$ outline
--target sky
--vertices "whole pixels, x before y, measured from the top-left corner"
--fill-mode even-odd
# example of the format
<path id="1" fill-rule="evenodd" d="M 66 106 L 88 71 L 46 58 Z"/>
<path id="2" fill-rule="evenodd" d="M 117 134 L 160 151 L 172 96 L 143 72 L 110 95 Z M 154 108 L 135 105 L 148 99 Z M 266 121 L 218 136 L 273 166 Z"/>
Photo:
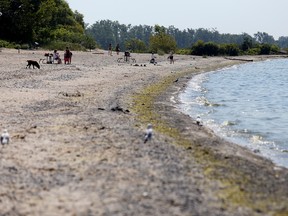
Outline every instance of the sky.
<path id="1" fill-rule="evenodd" d="M 193 29 L 203 28 L 212 30 L 215 29 L 221 33 L 238 34 L 247 33 L 252 36 L 258 32 L 264 32 L 273 36 L 276 41 L 281 36 L 288 36 L 288 29 L 287 25 L 288 19 L 288 0 L 173 0 L 147 0 L 143 1 L 131 0 L 66 0 L 72 10 L 76 10 L 80 13 L 84 15 L 84 22 L 91 25 L 100 20 L 106 20 L 117 21 L 121 24 L 136 26 L 137 25 L 146 25 L 153 26 L 156 24 L 166 27 L 173 26 L 178 29 L 183 30 L 188 28 Z"/>

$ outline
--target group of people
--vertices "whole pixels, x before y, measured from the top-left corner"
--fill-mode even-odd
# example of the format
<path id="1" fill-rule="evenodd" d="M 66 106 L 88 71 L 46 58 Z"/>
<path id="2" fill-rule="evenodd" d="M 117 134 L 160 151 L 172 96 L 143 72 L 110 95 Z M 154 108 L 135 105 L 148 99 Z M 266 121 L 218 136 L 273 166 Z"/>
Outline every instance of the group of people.
<path id="1" fill-rule="evenodd" d="M 151 60 L 150 58 L 150 63 L 154 64 L 155 66 L 157 64 L 156 57 L 154 53 L 152 51 Z M 171 51 L 167 59 L 169 59 L 170 63 L 170 64 L 174 64 L 174 61 L 173 52 Z"/>
<path id="2" fill-rule="evenodd" d="M 108 55 L 112 56 L 112 44 L 110 43 L 108 47 Z M 120 46 L 121 45 L 117 44 L 115 50 L 117 55 L 119 55 L 120 50 Z"/>
<path id="3" fill-rule="evenodd" d="M 150 58 L 150 63 L 154 64 L 155 65 L 157 64 L 156 57 L 154 53 L 152 51 L 151 60 Z M 170 63 L 170 64 L 174 64 L 174 59 L 173 52 L 171 51 L 167 59 L 169 59 Z M 108 50 L 108 55 L 112 56 L 112 45 L 113 44 L 109 43 Z M 118 56 L 120 51 L 120 46 L 118 43 L 115 48 L 115 50 L 117 54 Z M 125 53 L 126 55 L 126 52 Z"/>
<path id="4" fill-rule="evenodd" d="M 66 49 L 64 53 L 64 63 L 67 64 L 71 64 L 72 54 L 72 53 L 67 46 Z M 59 64 L 63 63 L 62 62 L 61 57 L 60 59 L 60 54 L 56 51 L 58 50 L 54 50 L 53 55 L 54 62 L 55 61 Z"/>

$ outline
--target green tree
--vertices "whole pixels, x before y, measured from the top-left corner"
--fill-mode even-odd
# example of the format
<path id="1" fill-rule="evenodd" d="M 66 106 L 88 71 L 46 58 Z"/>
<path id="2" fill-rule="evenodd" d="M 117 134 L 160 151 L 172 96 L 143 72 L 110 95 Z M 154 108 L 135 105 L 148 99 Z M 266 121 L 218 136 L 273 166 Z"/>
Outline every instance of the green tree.
<path id="1" fill-rule="evenodd" d="M 39 5 L 38 1 L 30 0 L 20 0 L 16 1 L 4 0 L 0 0 L 0 9 L 1 13 L 0 20 L 0 38 L 5 39 L 10 41 L 21 42 L 26 42 L 31 40 L 34 35 L 34 31 L 33 27 L 36 19 L 35 13 L 38 9 Z"/>
<path id="2" fill-rule="evenodd" d="M 149 41 L 151 34 L 152 36 L 153 31 L 153 27 L 145 25 L 140 25 L 138 26 L 129 26 L 128 31 L 128 39 L 129 37 L 131 39 L 136 38 L 144 42 L 147 47 L 149 45 Z"/>
<path id="3" fill-rule="evenodd" d="M 277 42 L 277 45 L 282 48 L 288 48 L 288 36 L 284 37 L 283 35 L 281 38 L 280 36 Z"/>
<path id="4" fill-rule="evenodd" d="M 249 49 L 253 47 L 253 41 L 252 37 L 247 34 L 244 34 L 243 37 L 243 42 L 241 46 L 241 47 L 243 51 L 247 51 Z"/>
<path id="5" fill-rule="evenodd" d="M 147 48 L 144 42 L 138 39 L 134 38 L 135 39 L 132 39 L 126 42 L 125 45 L 126 48 L 133 51 L 134 52 L 142 53 L 147 51 Z"/>
<path id="6" fill-rule="evenodd" d="M 74 16 L 77 23 L 81 25 L 80 26 L 83 28 L 81 29 L 85 29 L 84 17 L 83 14 L 79 13 L 77 10 L 74 12 Z"/>
<path id="7" fill-rule="evenodd" d="M 84 28 L 83 15 L 77 12 L 73 13 L 68 4 L 65 0 L 12 0 L 14 1 L 6 0 L 0 0 L 0 10 L 1 14 L 0 19 L 0 38 L 13 42 L 20 43 L 27 43 L 32 44 L 36 41 L 42 44 L 49 43 L 55 40 L 60 40 L 64 37 L 57 38 L 61 32 L 65 32 L 67 37 L 71 39 L 69 42 L 75 41 L 80 42 L 79 38 L 84 37 Z"/>
<path id="8" fill-rule="evenodd" d="M 269 33 L 261 32 L 256 32 L 258 33 L 254 34 L 254 39 L 255 37 L 256 42 L 263 44 L 265 43 L 268 44 L 274 44 L 275 42 L 274 37 L 268 34 Z"/>
<path id="9" fill-rule="evenodd" d="M 95 23 L 90 27 L 86 30 L 86 33 L 92 36 L 97 42 L 100 46 L 101 48 L 106 49 L 108 48 L 108 46 L 111 42 L 112 46 L 115 46 L 116 45 L 118 41 L 117 39 L 119 35 L 120 24 L 117 22 L 113 22 L 109 20 L 102 20 Z M 124 46 L 124 41 L 119 45 L 122 47 Z M 124 31 L 123 29 L 122 32 Z"/>
<path id="10" fill-rule="evenodd" d="M 153 52 L 157 52 L 160 50 L 166 52 L 164 53 L 168 53 L 171 51 L 175 52 L 177 47 L 177 45 L 175 39 L 171 36 L 167 34 L 165 29 L 163 26 L 155 25 L 154 30 L 155 28 L 155 33 L 150 38 L 150 51 Z"/>
<path id="11" fill-rule="evenodd" d="M 90 49 L 90 52 L 93 48 L 94 50 L 97 46 L 96 42 L 92 36 L 88 35 L 87 34 L 84 38 L 83 42 L 82 40 L 82 45 L 88 49 Z"/>

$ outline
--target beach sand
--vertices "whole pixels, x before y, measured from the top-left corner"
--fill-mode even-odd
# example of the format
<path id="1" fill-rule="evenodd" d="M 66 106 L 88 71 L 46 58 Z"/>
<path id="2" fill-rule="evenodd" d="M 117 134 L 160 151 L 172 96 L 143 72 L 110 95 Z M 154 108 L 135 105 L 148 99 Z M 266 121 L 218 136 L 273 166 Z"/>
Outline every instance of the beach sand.
<path id="1" fill-rule="evenodd" d="M 8 128 L 11 138 L 10 144 L 0 147 L 0 215 L 155 215 L 200 215 L 240 215 L 288 215 L 288 170 L 275 165 L 270 161 L 240 146 L 226 142 L 213 134 L 208 128 L 197 126 L 192 119 L 177 109 L 178 95 L 184 88 L 193 75 L 244 62 L 218 57 L 204 58 L 200 57 L 175 55 L 175 64 L 170 64 L 165 56 L 157 56 L 158 65 L 149 64 L 150 54 L 132 54 L 138 63 L 118 63 L 117 59 L 124 54 L 109 56 L 107 51 L 77 52 L 73 50 L 72 65 L 41 64 L 41 69 L 26 69 L 27 59 L 38 60 L 44 57 L 44 50 L 30 51 L 3 49 L 0 53 L 0 88 L 1 92 L 0 117 L 0 129 Z M 144 133 L 148 123 L 153 123 L 154 135 L 152 140 L 144 144 Z M 240 57 L 246 59 L 263 60 L 264 57 Z"/>

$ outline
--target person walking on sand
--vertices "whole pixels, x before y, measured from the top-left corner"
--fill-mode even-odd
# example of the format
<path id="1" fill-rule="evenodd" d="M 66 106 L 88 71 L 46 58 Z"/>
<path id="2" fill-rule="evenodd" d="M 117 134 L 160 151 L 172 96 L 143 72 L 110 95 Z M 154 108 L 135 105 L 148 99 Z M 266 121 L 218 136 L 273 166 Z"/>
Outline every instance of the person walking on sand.
<path id="1" fill-rule="evenodd" d="M 108 47 L 108 55 L 112 56 L 112 44 L 110 43 Z"/>

